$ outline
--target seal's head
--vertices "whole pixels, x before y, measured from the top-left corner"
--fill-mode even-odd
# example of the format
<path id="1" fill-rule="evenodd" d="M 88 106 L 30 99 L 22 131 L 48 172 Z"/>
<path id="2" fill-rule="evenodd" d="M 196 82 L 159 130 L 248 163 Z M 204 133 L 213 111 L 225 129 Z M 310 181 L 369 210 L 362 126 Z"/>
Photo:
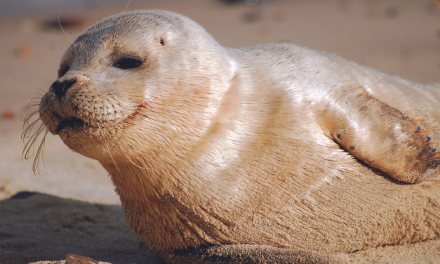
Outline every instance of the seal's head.
<path id="1" fill-rule="evenodd" d="M 59 135 L 66 145 L 73 150 L 91 158 L 101 160 L 109 158 L 102 153 L 110 153 L 122 137 L 133 137 L 141 133 L 151 138 L 152 148 L 167 141 L 182 132 L 189 123 L 202 129 L 205 118 L 193 118 L 187 114 L 199 111 L 205 116 L 211 114 L 217 103 L 215 93 L 220 92 L 222 86 L 226 88 L 230 74 L 229 63 L 223 50 L 204 29 L 191 20 L 178 14 L 162 11 L 136 11 L 113 16 L 94 25 L 77 38 L 64 54 L 59 67 L 58 77 L 41 100 L 39 111 L 41 120 L 51 133 Z M 134 134 L 130 132 L 134 127 L 138 131 Z M 143 149 L 148 152 L 148 145 Z M 199 54 L 198 50 L 205 51 Z"/>

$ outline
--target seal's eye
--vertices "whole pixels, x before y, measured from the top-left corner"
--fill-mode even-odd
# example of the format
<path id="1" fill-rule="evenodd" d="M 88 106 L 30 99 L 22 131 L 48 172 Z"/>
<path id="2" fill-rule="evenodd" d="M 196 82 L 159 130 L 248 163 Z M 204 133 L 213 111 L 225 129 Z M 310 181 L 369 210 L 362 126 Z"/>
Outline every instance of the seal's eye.
<path id="1" fill-rule="evenodd" d="M 70 70 L 70 66 L 68 65 L 65 66 L 61 69 L 60 69 L 58 74 L 59 76 L 57 77 L 61 77 L 63 76 Z"/>
<path id="2" fill-rule="evenodd" d="M 112 65 L 115 67 L 122 69 L 131 69 L 139 67 L 142 63 L 142 60 L 138 58 L 132 57 L 124 57 L 119 59 Z"/>

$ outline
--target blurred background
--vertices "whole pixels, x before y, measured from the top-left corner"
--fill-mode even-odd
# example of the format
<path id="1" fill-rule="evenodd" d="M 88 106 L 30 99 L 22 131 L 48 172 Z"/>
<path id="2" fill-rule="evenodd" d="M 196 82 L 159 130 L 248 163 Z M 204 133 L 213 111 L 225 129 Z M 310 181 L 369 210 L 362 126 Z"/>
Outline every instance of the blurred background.
<path id="1" fill-rule="evenodd" d="M 64 51 L 84 29 L 103 18 L 121 12 L 142 9 L 164 9 L 184 14 L 201 24 L 221 45 L 236 48 L 251 45 L 276 42 L 288 42 L 314 49 L 337 54 L 345 58 L 393 75 L 397 75 L 416 82 L 440 82 L 440 1 L 428 0 L 238 0 L 96 0 L 0 0 L 0 200 L 7 198 L 18 191 L 26 190 L 43 192 L 63 197 L 86 201 L 113 204 L 119 203 L 106 172 L 94 161 L 73 153 L 56 137 L 48 135 L 44 160 L 40 165 L 40 174 L 34 175 L 32 169 L 32 160 L 26 161 L 22 159 L 23 144 L 20 138 L 24 118 L 33 109 L 24 109 L 32 97 L 41 97 L 55 79 L 59 61 Z M 65 33 L 61 30 L 59 23 L 63 26 Z"/>

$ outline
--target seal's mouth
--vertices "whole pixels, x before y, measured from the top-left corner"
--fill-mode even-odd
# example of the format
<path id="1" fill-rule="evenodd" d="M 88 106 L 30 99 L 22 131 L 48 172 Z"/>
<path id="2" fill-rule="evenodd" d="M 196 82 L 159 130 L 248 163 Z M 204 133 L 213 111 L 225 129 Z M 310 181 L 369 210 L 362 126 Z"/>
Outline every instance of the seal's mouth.
<path id="1" fill-rule="evenodd" d="M 56 131 L 57 135 L 62 130 L 69 127 L 73 129 L 79 128 L 83 128 L 85 124 L 85 122 L 80 119 L 75 117 L 70 117 L 72 118 L 63 119 L 58 125 Z"/>

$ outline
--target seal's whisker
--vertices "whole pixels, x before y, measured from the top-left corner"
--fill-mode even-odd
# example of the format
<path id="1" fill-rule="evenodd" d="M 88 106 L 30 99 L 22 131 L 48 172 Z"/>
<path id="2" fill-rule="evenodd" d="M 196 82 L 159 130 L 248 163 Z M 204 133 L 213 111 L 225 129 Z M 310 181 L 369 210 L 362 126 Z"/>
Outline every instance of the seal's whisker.
<path id="1" fill-rule="evenodd" d="M 44 157 L 43 153 L 45 149 L 45 143 L 46 137 L 49 131 L 47 128 L 46 130 L 41 141 L 34 159 L 32 168 L 34 173 L 39 174 L 39 168 L 40 158 L 41 158 L 44 167 Z"/>
<path id="2" fill-rule="evenodd" d="M 21 139 L 25 145 L 22 154 L 23 158 L 27 160 L 28 159 L 35 155 L 32 168 L 34 173 L 39 173 L 39 164 L 40 156 L 42 159 L 42 154 L 44 149 L 45 143 L 45 139 L 48 131 L 44 124 L 40 122 L 39 109 L 33 111 L 24 118 L 23 126 L 24 130 L 21 136 Z M 25 108 L 25 110 L 38 106 L 40 103 L 38 101 L 42 99 L 38 97 L 33 97 L 30 102 Z M 44 135 L 36 152 L 35 151 L 35 146 L 37 141 L 43 130 L 47 130 Z M 30 120 L 36 116 L 37 116 L 35 120 L 32 121 Z M 38 128 L 35 127 L 39 124 Z"/>
<path id="3" fill-rule="evenodd" d="M 33 96 L 35 97 L 31 97 L 29 103 L 25 106 L 23 110 L 27 110 L 38 106 L 40 105 L 41 97 L 42 96 Z M 38 110 L 36 111 L 31 112 L 31 114 L 27 115 L 25 119 L 27 118 L 28 119 L 37 112 L 38 112 Z"/>
<path id="4" fill-rule="evenodd" d="M 36 97 L 32 97 L 31 99 L 40 99 L 45 95 L 47 91 L 42 89 L 38 89 L 35 93 L 36 93 Z"/>
<path id="5" fill-rule="evenodd" d="M 106 137 L 103 136 L 106 146 L 108 152 L 110 156 L 112 161 L 118 170 L 120 173 L 121 171 L 118 166 L 114 159 L 109 147 L 109 144 L 106 138 Z M 105 124 L 108 132 L 109 129 L 110 131 L 110 126 L 107 124 Z M 103 130 L 99 125 L 98 123 L 98 127 L 99 127 L 102 132 Z"/>
<path id="6" fill-rule="evenodd" d="M 106 143 L 107 150 L 112 160 L 112 161 L 118 170 L 120 173 L 121 171 L 117 165 L 117 164 L 114 159 L 111 153 L 108 142 L 107 143 L 107 139 L 106 141 L 105 139 Z"/>
<path id="7" fill-rule="evenodd" d="M 131 0 L 129 0 L 129 1 L 125 7 L 124 11 L 122 12 L 125 13 L 128 7 L 131 2 Z M 118 25 L 120 22 L 122 18 L 122 15 L 121 17 L 117 22 L 115 26 L 115 27 L 118 26 Z"/>
<path id="8" fill-rule="evenodd" d="M 39 103 L 37 102 L 32 102 L 28 104 L 24 109 L 25 110 L 38 106 L 39 106 Z"/>
<path id="9" fill-rule="evenodd" d="M 24 149 L 22 154 L 24 159 L 29 159 L 33 156 L 35 156 L 32 168 L 34 173 L 39 173 L 39 164 L 40 158 L 43 158 L 42 154 L 44 150 L 45 146 L 45 141 L 48 131 L 44 124 L 40 123 L 39 127 L 35 129 L 35 127 L 40 120 L 40 118 L 36 119 L 32 123 L 28 124 L 30 118 L 35 115 L 39 111 L 35 111 L 29 115 L 25 118 L 24 125 L 27 125 L 22 134 L 21 138 L 25 145 Z M 38 148 L 35 152 L 35 146 L 37 143 L 39 137 L 44 130 L 45 130 L 43 137 Z M 43 160 L 44 163 L 44 158 Z"/>
<path id="10" fill-rule="evenodd" d="M 25 139 L 28 138 L 29 140 L 25 143 L 25 147 L 23 151 L 23 155 L 25 159 L 28 159 L 33 156 L 35 152 L 33 150 L 34 145 L 38 138 L 38 137 L 42 131 L 46 128 L 43 124 L 39 124 L 41 125 L 34 131 L 30 137 L 26 136 L 30 133 L 31 130 L 27 130 L 26 132 Z M 37 122 L 38 121 L 36 121 L 29 125 L 33 127 Z M 31 151 L 32 148 L 32 153 Z"/>
<path id="11" fill-rule="evenodd" d="M 60 19 L 60 13 L 62 12 L 59 12 L 58 17 L 58 23 L 61 29 L 65 35 L 72 44 L 74 46 L 76 46 L 76 44 L 69 38 L 61 24 Z"/>
<path id="12" fill-rule="evenodd" d="M 128 159 L 130 163 L 134 165 L 136 167 L 140 169 L 147 170 L 147 168 L 143 167 L 140 166 L 134 163 L 130 158 L 126 152 L 125 152 L 123 147 L 121 147 L 118 143 L 118 145 L 124 154 Z M 157 161 L 151 160 L 155 162 Z"/>
<path id="13" fill-rule="evenodd" d="M 32 97 L 31 99 L 30 97 L 30 102 L 26 105 L 24 109 L 28 109 L 36 106 L 39 106 L 41 99 L 41 97 Z"/>
<path id="14" fill-rule="evenodd" d="M 32 112 L 25 117 L 24 120 L 23 126 L 24 130 L 21 137 L 22 141 L 24 142 L 25 139 L 28 138 L 29 135 L 35 125 L 40 121 L 40 117 L 39 117 L 31 123 L 29 124 L 30 119 L 36 114 L 40 112 L 37 110 L 36 110 Z"/>
<path id="15" fill-rule="evenodd" d="M 128 7 L 131 2 L 131 0 L 129 0 L 129 1 L 126 6 L 124 10 L 125 13 Z"/>

